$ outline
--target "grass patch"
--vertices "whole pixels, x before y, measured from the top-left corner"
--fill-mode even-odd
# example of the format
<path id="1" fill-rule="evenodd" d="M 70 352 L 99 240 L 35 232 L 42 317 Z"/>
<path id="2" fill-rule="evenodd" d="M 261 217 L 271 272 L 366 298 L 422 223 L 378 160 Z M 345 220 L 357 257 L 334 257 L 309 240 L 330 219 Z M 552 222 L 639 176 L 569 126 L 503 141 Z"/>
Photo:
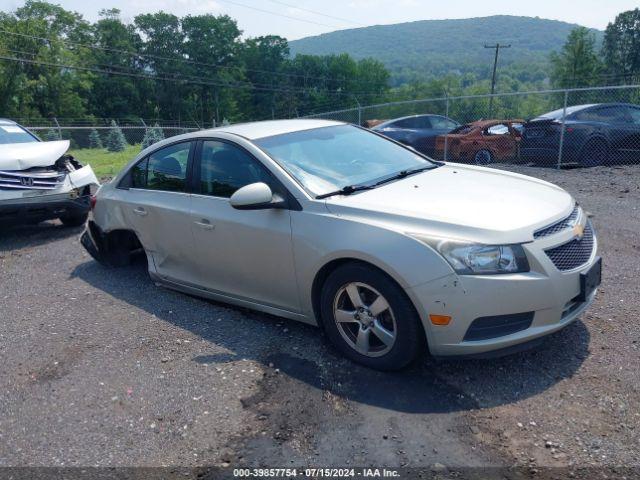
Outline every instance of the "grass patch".
<path id="1" fill-rule="evenodd" d="M 71 150 L 68 152 L 84 165 L 90 165 L 99 179 L 106 177 L 113 177 L 131 160 L 142 150 L 140 144 L 128 145 L 123 152 L 110 152 L 105 149 L 77 149 Z"/>

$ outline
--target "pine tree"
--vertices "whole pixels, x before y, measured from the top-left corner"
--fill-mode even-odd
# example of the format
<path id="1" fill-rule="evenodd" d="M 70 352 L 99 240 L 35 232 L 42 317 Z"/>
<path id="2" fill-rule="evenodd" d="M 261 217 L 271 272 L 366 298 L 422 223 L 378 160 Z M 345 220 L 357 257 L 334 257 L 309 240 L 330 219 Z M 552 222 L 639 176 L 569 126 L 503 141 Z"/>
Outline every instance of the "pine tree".
<path id="1" fill-rule="evenodd" d="M 45 140 L 48 141 L 56 141 L 61 139 L 60 135 L 58 130 L 52 128 L 47 131 L 45 135 Z"/>
<path id="2" fill-rule="evenodd" d="M 93 149 L 102 149 L 103 145 L 102 140 L 97 130 L 95 129 L 91 129 L 88 139 L 89 141 L 89 147 Z"/>
<path id="3" fill-rule="evenodd" d="M 106 139 L 106 147 L 108 151 L 113 152 L 119 152 L 125 150 L 127 143 L 123 133 L 114 120 L 112 119 L 109 132 Z"/>
<path id="4" fill-rule="evenodd" d="M 151 128 L 146 129 L 144 137 L 142 143 L 142 150 L 164 139 L 163 131 L 157 123 Z"/>

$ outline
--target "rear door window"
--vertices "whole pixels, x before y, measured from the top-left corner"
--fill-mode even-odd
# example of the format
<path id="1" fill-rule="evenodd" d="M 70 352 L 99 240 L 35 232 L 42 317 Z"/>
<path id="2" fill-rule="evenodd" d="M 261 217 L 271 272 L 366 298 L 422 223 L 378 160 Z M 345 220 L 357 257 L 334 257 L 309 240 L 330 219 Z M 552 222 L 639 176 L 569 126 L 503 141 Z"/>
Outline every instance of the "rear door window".
<path id="1" fill-rule="evenodd" d="M 160 149 L 154 152 L 140 161 L 132 167 L 129 173 L 129 186 L 134 188 L 175 192 L 185 192 L 186 190 L 188 161 L 193 142 L 183 142 L 172 145 Z"/>
<path id="2" fill-rule="evenodd" d="M 624 123 L 626 119 L 625 110 L 623 107 L 603 107 L 601 108 L 597 108 L 589 109 L 578 112 L 573 116 L 576 120 L 589 121 L 593 121 L 609 123 Z"/>
<path id="3" fill-rule="evenodd" d="M 440 130 L 451 130 L 457 127 L 457 123 L 456 123 L 449 119 L 444 117 L 435 116 L 430 118 L 432 128 Z"/>
<path id="4" fill-rule="evenodd" d="M 640 108 L 634 107 L 629 107 L 627 108 L 629 115 L 630 122 L 634 125 L 639 126 L 640 126 Z"/>

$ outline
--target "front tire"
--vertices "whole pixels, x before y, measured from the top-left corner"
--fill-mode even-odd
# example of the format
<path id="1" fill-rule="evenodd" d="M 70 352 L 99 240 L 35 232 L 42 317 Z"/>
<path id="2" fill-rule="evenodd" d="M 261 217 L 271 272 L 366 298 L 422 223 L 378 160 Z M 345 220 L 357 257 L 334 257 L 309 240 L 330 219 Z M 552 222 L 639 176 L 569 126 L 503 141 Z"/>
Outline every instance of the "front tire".
<path id="1" fill-rule="evenodd" d="M 404 291 L 392 280 L 375 268 L 356 263 L 349 263 L 338 268 L 329 275 L 322 288 L 320 303 L 322 322 L 329 340 L 344 356 L 367 367 L 385 371 L 401 369 L 413 361 L 424 347 L 424 331 L 414 307 Z"/>
<path id="2" fill-rule="evenodd" d="M 599 166 L 607 163 L 608 159 L 608 147 L 604 140 L 590 140 L 585 146 L 582 151 L 580 162 L 581 166 L 586 167 L 590 167 Z"/>
<path id="3" fill-rule="evenodd" d="M 487 165 L 493 163 L 493 156 L 490 150 L 485 149 L 481 149 L 475 153 L 474 158 L 474 165 Z"/>
<path id="4" fill-rule="evenodd" d="M 67 227 L 76 227 L 83 226 L 87 222 L 88 216 L 88 212 L 82 214 L 64 215 L 59 218 L 63 225 Z"/>

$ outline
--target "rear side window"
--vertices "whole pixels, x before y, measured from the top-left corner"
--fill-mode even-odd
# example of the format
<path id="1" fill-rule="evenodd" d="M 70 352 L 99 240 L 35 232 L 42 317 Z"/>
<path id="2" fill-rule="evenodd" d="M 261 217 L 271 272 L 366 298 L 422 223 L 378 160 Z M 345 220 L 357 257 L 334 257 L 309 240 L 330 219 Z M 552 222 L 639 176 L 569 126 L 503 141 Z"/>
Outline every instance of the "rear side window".
<path id="1" fill-rule="evenodd" d="M 630 118 L 632 124 L 640 126 L 640 108 L 630 107 L 628 107 L 628 111 Z"/>
<path id="2" fill-rule="evenodd" d="M 431 118 L 431 124 L 434 129 L 451 130 L 457 127 L 457 123 L 456 123 L 449 119 L 442 117 L 435 116 Z"/>
<path id="3" fill-rule="evenodd" d="M 488 128 L 487 127 L 486 133 L 489 135 L 505 135 L 509 133 L 509 129 L 507 125 L 503 124 L 497 124 L 499 125 L 494 125 Z"/>
<path id="4" fill-rule="evenodd" d="M 177 192 L 182 192 L 186 191 L 186 177 L 189 154 L 192 142 L 183 142 L 157 150 L 147 157 L 136 164 L 130 171 L 130 186 L 133 188 Z"/>
<path id="5" fill-rule="evenodd" d="M 602 107 L 604 108 L 589 109 L 578 112 L 573 116 L 576 120 L 615 123 L 622 123 L 626 121 L 625 113 L 625 109 L 618 107 Z"/>

